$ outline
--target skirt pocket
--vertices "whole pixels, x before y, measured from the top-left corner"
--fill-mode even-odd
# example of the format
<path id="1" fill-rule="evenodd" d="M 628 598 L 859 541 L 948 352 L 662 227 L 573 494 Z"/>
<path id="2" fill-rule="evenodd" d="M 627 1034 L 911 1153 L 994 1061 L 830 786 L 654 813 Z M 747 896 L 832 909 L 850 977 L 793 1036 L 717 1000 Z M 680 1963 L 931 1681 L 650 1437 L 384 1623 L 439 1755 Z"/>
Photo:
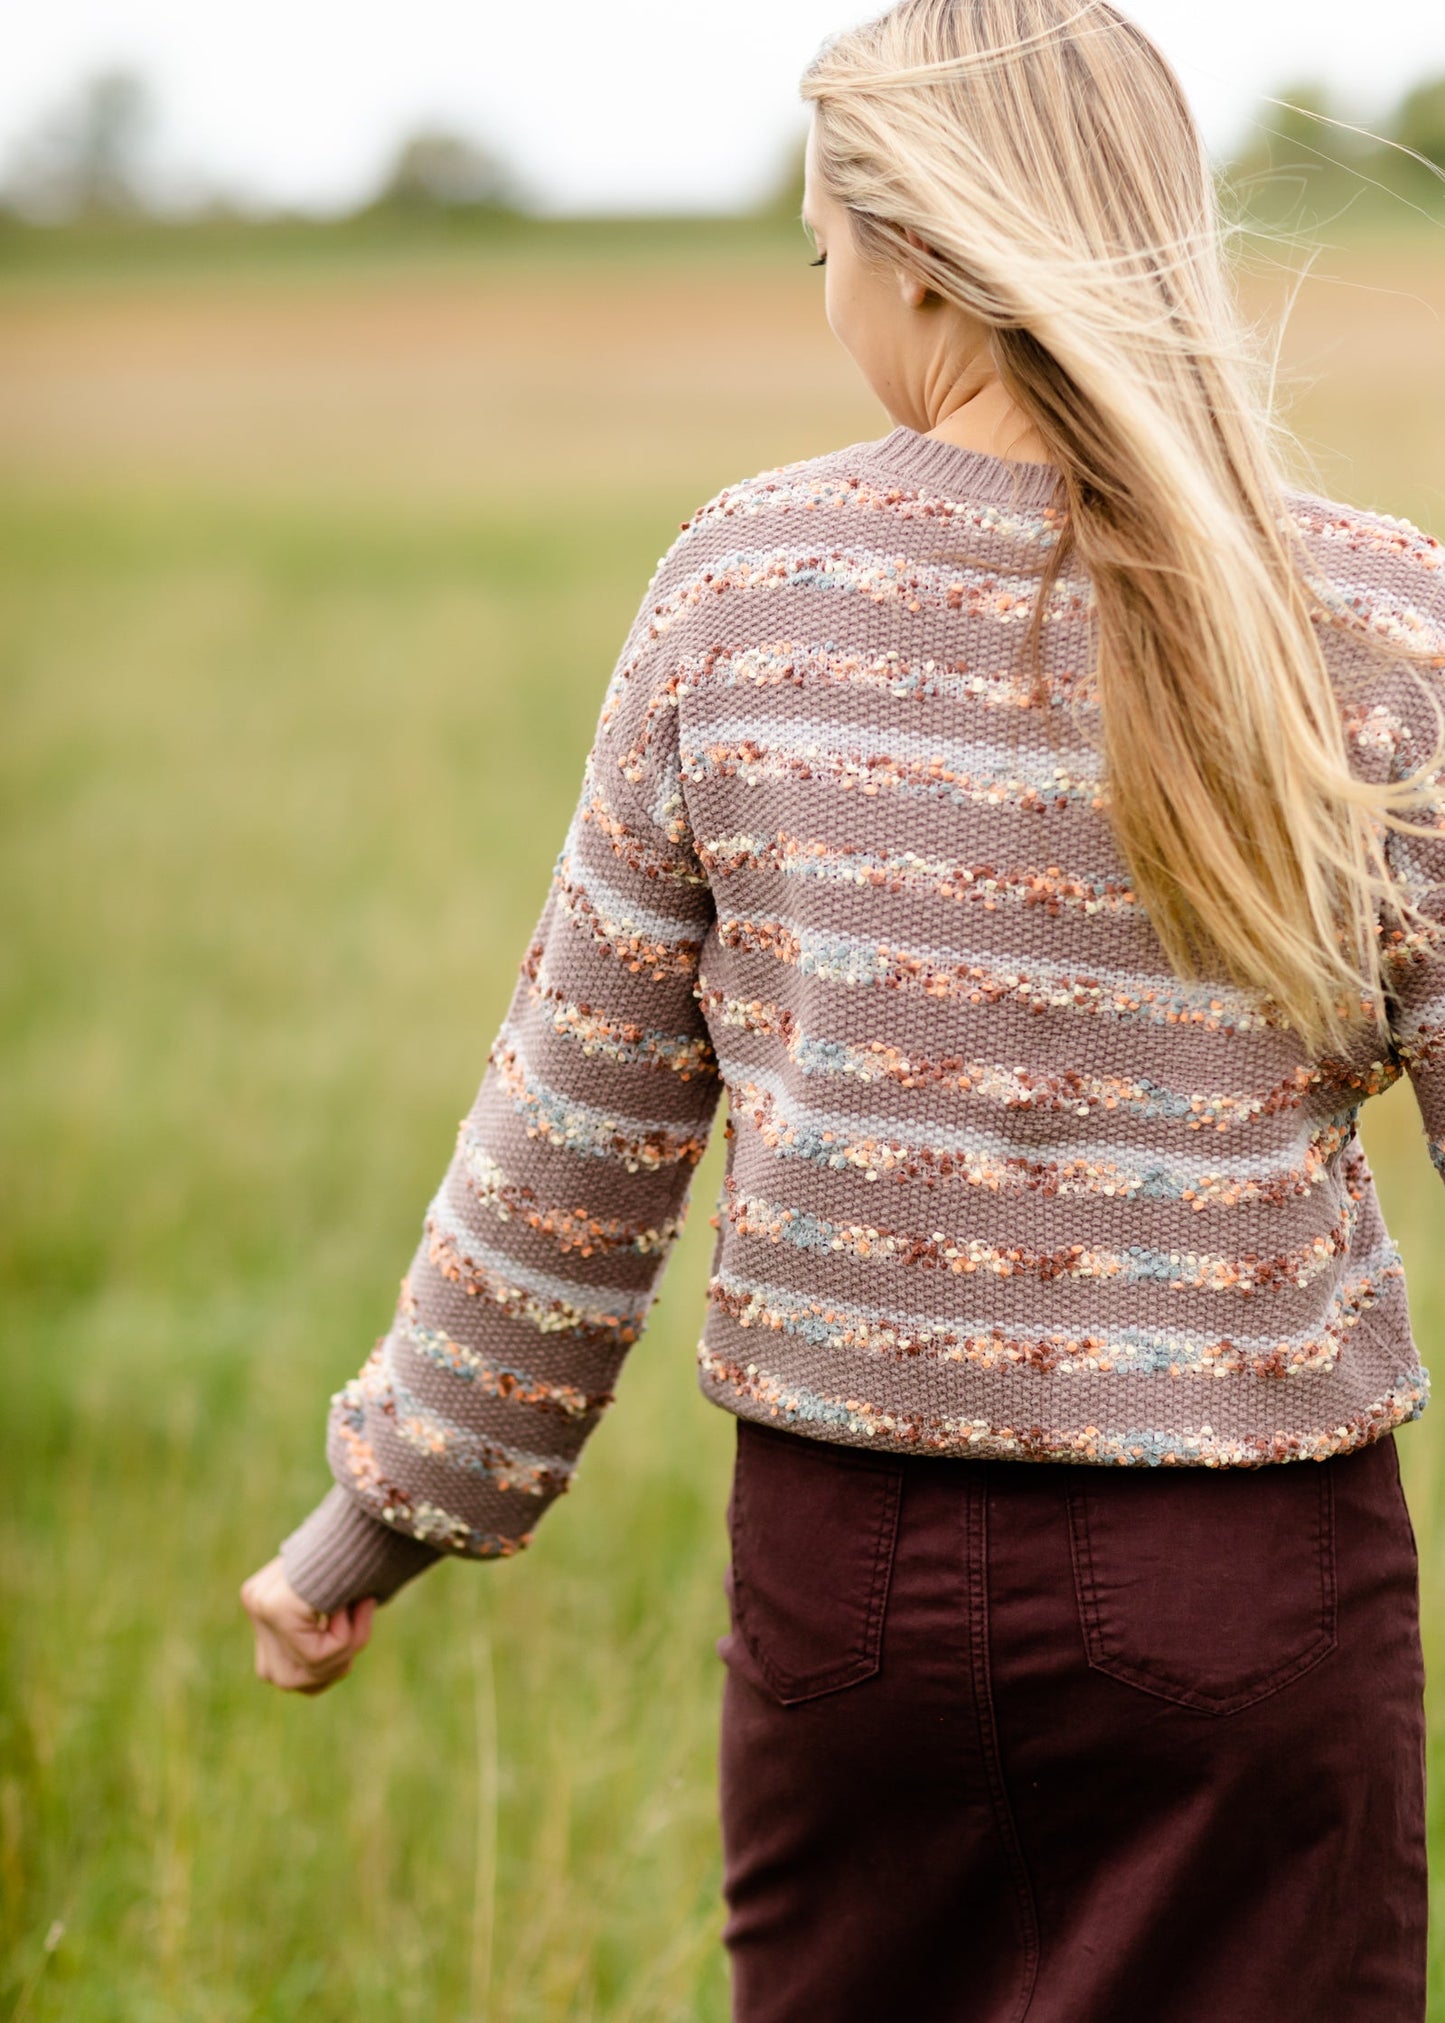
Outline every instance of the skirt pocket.
<path id="1" fill-rule="evenodd" d="M 1224 1716 L 1240 1711 L 1301 1676 L 1335 1649 L 1338 1641 L 1333 1478 L 1331 1462 L 1302 1461 L 1232 1469 L 1193 1467 L 1082 1469 L 1068 1490 L 1067 1501 L 1076 1601 L 1088 1664 L 1137 1689 L 1206 1713 Z"/>
<path id="2" fill-rule="evenodd" d="M 727 1520 L 731 1553 L 727 1586 L 734 1627 L 776 1701 L 789 1705 L 859 1683 L 879 1671 L 885 1608 L 895 1549 L 902 1482 L 902 1457 L 824 1442 L 739 1418 Z"/>

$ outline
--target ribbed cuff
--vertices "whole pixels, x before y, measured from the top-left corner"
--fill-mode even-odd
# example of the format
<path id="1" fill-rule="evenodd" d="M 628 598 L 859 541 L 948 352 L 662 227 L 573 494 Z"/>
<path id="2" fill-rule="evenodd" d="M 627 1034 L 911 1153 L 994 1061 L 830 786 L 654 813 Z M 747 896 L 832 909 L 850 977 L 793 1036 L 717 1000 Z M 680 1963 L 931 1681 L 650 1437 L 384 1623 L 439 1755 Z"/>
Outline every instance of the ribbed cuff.
<path id="1" fill-rule="evenodd" d="M 339 1484 L 334 1484 L 321 1501 L 278 1547 L 285 1576 L 292 1589 L 314 1608 L 327 1612 L 345 1607 L 369 1594 L 385 1603 L 402 1585 L 447 1555 L 438 1548 L 399 1531 L 367 1513 Z"/>

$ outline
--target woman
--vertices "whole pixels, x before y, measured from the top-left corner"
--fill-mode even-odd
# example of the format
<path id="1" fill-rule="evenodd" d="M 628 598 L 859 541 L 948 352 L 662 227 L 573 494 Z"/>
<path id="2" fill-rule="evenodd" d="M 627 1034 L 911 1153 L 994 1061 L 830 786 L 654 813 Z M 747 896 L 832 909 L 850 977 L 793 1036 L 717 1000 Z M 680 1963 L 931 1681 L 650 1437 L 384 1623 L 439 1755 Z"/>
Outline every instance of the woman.
<path id="1" fill-rule="evenodd" d="M 1426 1900 L 1417 1564 L 1393 1437 L 1427 1402 L 1401 1272 L 1355 1129 L 1360 1103 L 1409 1072 L 1445 1173 L 1445 964 L 1429 902 L 1445 893 L 1438 783 L 1445 556 L 1418 528 L 1287 484 L 1259 366 L 1234 320 L 1209 165 L 1179 84 L 1152 43 L 1110 6 L 1049 0 L 910 0 L 824 46 L 802 86 L 814 109 L 804 194 L 832 327 L 895 422 L 890 433 L 729 486 L 694 514 L 659 565 L 607 688 L 574 817 L 509 1009 L 384 1337 L 330 1411 L 331 1491 L 245 1587 L 262 1678 L 314 1693 L 346 1673 L 386 1597 L 440 1557 L 512 1554 L 563 1489 L 645 1316 L 724 1086 L 728 1157 L 698 1370 L 702 1392 L 737 1417 L 720 1775 L 734 2014 L 743 2019 L 1230 2023 L 1423 2018 Z"/>

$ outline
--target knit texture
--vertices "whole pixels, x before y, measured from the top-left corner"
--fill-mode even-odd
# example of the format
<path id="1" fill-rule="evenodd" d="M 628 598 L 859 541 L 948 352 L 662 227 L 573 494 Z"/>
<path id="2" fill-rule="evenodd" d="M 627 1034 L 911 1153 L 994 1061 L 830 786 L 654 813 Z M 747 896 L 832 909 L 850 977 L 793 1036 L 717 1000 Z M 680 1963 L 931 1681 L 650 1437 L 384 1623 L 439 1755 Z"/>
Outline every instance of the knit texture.
<path id="1" fill-rule="evenodd" d="M 1091 586 L 1072 557 L 1045 608 L 1042 687 L 1024 667 L 1023 638 L 1062 519 L 1052 465 L 1011 463 L 898 427 L 882 438 L 767 471 L 721 491 L 684 524 L 656 571 L 607 685 L 573 817 L 509 1007 L 403 1280 L 391 1327 L 331 1403 L 326 1452 L 335 1487 L 280 1547 L 290 1583 L 320 1609 L 393 1591 L 439 1557 L 513 1555 L 575 1471 L 645 1320 L 724 1090 L 727 1157 L 697 1370 L 702 1394 L 725 1409 L 818 1439 L 922 1454 L 1135 1465 L 1249 1466 L 1332 1456 L 1419 1415 L 1427 1399 L 1402 1276 L 1355 1126 L 1362 1102 L 1410 1073 L 1437 1166 L 1445 1176 L 1445 960 L 1433 937 L 1390 936 L 1393 1028 L 1346 1059 L 1311 1059 L 1265 1003 L 1225 981 L 1183 982 L 1171 972 L 1110 835 L 1091 682 L 1096 636 Z M 1409 770 L 1433 742 L 1428 697 L 1410 674 L 1367 654 L 1351 623 L 1405 632 L 1445 649 L 1445 553 L 1410 522 L 1292 490 L 1287 502 L 1309 545 L 1352 763 L 1374 778 Z M 1445 919 L 1445 836 L 1390 847 Z"/>

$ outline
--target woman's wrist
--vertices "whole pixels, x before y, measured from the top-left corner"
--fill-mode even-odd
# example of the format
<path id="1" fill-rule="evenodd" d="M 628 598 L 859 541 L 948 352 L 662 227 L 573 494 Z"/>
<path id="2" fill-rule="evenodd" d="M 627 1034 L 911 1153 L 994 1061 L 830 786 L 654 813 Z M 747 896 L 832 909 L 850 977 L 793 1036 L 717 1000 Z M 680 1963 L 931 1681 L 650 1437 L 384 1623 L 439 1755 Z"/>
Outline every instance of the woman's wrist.
<path id="1" fill-rule="evenodd" d="M 282 1542 L 279 1548 L 283 1571 L 292 1590 L 313 1607 L 328 1613 L 371 1594 L 383 1603 L 403 1585 L 446 1555 L 440 1549 L 373 1518 L 340 1484 L 334 1484 L 320 1502 Z"/>

